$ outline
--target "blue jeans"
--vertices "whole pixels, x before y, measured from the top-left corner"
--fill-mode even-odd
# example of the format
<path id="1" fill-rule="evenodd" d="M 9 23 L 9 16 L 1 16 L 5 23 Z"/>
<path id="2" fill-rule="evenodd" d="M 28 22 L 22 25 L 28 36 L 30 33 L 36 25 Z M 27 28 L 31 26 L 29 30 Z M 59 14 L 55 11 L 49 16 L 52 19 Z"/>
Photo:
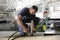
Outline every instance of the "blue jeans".
<path id="1" fill-rule="evenodd" d="M 19 32 L 20 30 L 20 35 L 24 35 L 24 32 L 22 28 L 19 24 L 17 24 L 18 26 Z"/>

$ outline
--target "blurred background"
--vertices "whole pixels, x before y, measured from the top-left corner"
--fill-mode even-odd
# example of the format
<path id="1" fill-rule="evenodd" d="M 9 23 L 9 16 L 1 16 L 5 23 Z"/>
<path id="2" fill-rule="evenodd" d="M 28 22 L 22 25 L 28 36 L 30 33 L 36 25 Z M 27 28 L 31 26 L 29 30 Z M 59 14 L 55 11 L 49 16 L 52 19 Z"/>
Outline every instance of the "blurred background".
<path id="1" fill-rule="evenodd" d="M 48 34 L 49 35 L 49 34 L 58 34 L 53 36 L 45 36 L 45 37 L 43 36 L 43 37 L 39 36 L 39 37 L 36 37 L 36 40 L 37 40 L 37 38 L 38 38 L 38 40 L 42 38 L 42 40 L 47 40 L 47 37 L 48 37 L 50 40 L 53 40 L 54 39 L 54 40 L 60 40 L 59 38 L 59 34 L 60 34 L 60 0 L 0 0 L 0 37 L 2 37 L 2 39 L 1 40 L 3 40 L 4 39 L 4 37 L 10 36 L 12 34 L 16 31 L 16 26 L 18 25 L 16 23 L 17 16 L 19 12 L 22 8 L 24 8 L 24 7 L 31 7 L 32 5 L 37 5 L 38 6 L 38 8 L 39 9 L 38 12 L 36 14 L 37 17 L 39 17 L 40 19 L 43 19 L 44 16 L 44 12 L 47 12 L 49 14 L 46 16 L 49 17 L 51 19 L 44 24 L 46 26 L 44 28 L 41 28 L 41 30 L 39 30 L 39 32 L 37 34 L 39 34 L 42 35 L 44 33 L 44 34 Z M 39 32 L 42 32 L 41 30 L 44 30 L 44 32 L 42 33 L 41 34 Z M 35 40 L 33 36 L 32 40 Z M 23 38 L 23 39 L 21 38 L 22 40 L 24 40 L 25 38 Z M 43 38 L 46 38 L 46 39 L 43 39 Z M 57 38 L 57 39 L 54 38 Z M 27 40 L 29 40 L 27 39 Z M 45 30 L 44 30 L 45 29 Z M 28 38 L 28 37 L 27 37 Z M 19 39 L 18 39 L 19 40 Z"/>

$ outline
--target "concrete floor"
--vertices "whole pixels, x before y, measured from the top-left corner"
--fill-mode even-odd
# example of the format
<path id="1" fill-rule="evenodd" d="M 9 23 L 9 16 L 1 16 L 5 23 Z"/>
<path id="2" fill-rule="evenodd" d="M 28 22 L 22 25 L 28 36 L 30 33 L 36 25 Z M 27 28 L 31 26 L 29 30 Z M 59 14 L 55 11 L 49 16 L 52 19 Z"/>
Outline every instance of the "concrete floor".
<path id="1" fill-rule="evenodd" d="M 37 34 L 41 36 L 35 36 L 31 37 L 20 37 L 14 40 L 60 40 L 60 35 L 51 35 L 43 36 L 42 37 L 39 32 L 39 34 L 37 32 Z M 0 40 L 5 40 L 9 39 L 5 37 L 9 36 L 15 32 L 11 31 L 7 32 L 9 31 L 0 31 Z"/>
<path id="2" fill-rule="evenodd" d="M 60 40 L 60 35 L 51 35 L 49 36 L 41 36 L 29 37 L 20 37 L 14 40 Z M 0 38 L 0 40 L 7 40 L 9 38 Z"/>

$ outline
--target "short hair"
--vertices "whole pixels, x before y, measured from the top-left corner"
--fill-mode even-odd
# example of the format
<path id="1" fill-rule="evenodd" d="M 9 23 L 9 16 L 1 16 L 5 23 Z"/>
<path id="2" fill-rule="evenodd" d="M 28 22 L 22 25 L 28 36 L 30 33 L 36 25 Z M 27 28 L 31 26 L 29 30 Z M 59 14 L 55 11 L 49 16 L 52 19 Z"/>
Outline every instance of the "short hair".
<path id="1" fill-rule="evenodd" d="M 32 8 L 37 12 L 38 11 L 38 7 L 35 5 L 33 5 Z"/>

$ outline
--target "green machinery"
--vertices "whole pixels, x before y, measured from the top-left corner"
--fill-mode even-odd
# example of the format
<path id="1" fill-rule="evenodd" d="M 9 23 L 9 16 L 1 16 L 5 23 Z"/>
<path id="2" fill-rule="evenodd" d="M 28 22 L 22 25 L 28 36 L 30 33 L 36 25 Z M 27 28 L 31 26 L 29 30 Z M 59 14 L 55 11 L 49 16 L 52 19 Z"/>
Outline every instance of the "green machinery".
<path id="1" fill-rule="evenodd" d="M 41 26 L 44 26 L 44 30 L 46 26 L 45 27 L 45 23 L 51 18 L 47 17 L 40 23 L 39 23 L 35 29 L 37 32 L 38 30 Z"/>

